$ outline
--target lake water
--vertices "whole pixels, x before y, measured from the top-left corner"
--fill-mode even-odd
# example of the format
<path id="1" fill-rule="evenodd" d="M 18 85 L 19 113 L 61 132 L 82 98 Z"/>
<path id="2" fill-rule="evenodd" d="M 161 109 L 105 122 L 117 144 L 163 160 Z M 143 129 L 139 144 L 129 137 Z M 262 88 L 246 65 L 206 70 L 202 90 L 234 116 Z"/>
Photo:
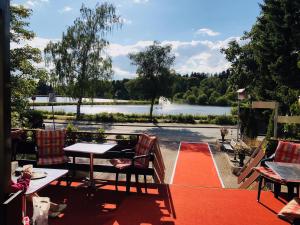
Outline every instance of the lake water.
<path id="1" fill-rule="evenodd" d="M 154 107 L 154 115 L 177 115 L 181 114 L 200 115 L 230 115 L 231 107 L 206 106 L 191 105 L 183 104 L 170 104 L 162 106 L 156 104 Z M 86 114 L 95 114 L 103 112 L 112 113 L 135 114 L 149 114 L 150 105 L 81 105 L 81 113 Z M 54 106 L 54 111 L 63 111 L 67 113 L 71 112 L 74 113 L 76 112 L 76 105 L 68 105 L 66 106 Z M 36 106 L 35 109 L 51 111 L 51 106 Z"/>
<path id="2" fill-rule="evenodd" d="M 58 96 L 57 98 L 56 96 L 56 102 L 61 102 L 76 103 L 77 101 L 78 100 L 68 97 L 62 97 Z M 94 97 L 93 102 L 115 102 L 113 101 L 122 102 L 129 102 L 126 100 L 117 100 L 109 99 L 95 98 Z M 40 103 L 49 102 L 49 98 L 44 96 L 36 96 L 36 100 L 35 101 L 36 103 Z M 83 98 L 83 102 L 92 102 L 92 100 L 88 98 Z M 29 98 L 29 101 L 32 102 L 31 98 Z"/>

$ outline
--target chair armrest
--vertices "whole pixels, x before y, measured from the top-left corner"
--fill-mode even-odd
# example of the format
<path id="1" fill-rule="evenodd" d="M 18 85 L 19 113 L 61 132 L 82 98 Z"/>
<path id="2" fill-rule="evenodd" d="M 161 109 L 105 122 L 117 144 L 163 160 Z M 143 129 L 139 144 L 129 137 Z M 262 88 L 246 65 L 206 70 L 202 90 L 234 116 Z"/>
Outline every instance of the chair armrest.
<path id="1" fill-rule="evenodd" d="M 266 166 L 265 162 L 273 161 L 275 157 L 275 153 L 273 154 L 269 157 L 262 160 L 261 159 L 261 164 L 262 166 Z"/>
<path id="2" fill-rule="evenodd" d="M 150 157 L 153 155 L 150 153 L 146 155 L 144 155 L 134 156 L 132 159 L 132 164 L 130 164 L 134 166 L 134 161 L 138 159 Z"/>
<path id="3" fill-rule="evenodd" d="M 134 152 L 135 149 L 133 148 L 129 149 L 124 149 L 119 152 L 122 153 Z"/>
<path id="4" fill-rule="evenodd" d="M 117 157 L 126 157 L 126 155 L 130 155 L 130 159 L 131 158 L 134 156 L 135 150 L 134 148 L 130 149 L 124 149 L 120 151 L 117 153 Z"/>

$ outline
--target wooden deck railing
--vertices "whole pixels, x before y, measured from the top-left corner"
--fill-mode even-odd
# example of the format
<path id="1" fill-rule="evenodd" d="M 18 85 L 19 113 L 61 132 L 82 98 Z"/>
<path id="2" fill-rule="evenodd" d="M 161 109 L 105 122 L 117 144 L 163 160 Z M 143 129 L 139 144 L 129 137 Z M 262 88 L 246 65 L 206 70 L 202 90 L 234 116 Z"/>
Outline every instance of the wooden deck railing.
<path id="1" fill-rule="evenodd" d="M 138 138 L 141 133 L 113 132 L 107 132 L 99 133 L 101 132 L 83 131 L 67 131 L 66 138 L 66 146 L 82 141 L 87 142 L 96 142 L 101 143 L 109 141 L 114 141 L 119 144 L 111 150 L 104 154 L 100 155 L 95 155 L 95 158 L 104 159 L 109 159 L 114 158 L 119 156 L 119 151 L 126 148 L 132 148 L 136 145 Z M 14 141 L 13 139 L 13 159 L 17 159 L 24 163 L 36 163 L 36 147 L 35 134 L 38 129 L 22 129 L 21 139 Z M 157 141 L 153 152 L 152 163 L 152 168 L 146 169 L 142 172 L 148 175 L 152 175 L 156 183 L 164 183 L 165 175 L 165 168 L 159 144 Z M 89 166 L 85 164 L 76 163 L 75 159 L 79 157 L 84 158 L 89 158 L 89 155 L 82 153 L 68 153 L 69 157 L 73 158 L 72 162 L 68 164 L 70 169 L 89 171 Z M 105 172 L 115 172 L 115 169 L 113 167 L 106 165 L 100 165 L 94 164 L 94 171 Z M 18 154 L 31 155 L 28 159 L 22 159 L 17 157 Z M 125 139 L 117 138 L 118 134 L 127 138 Z M 124 157 L 131 157 L 128 155 Z"/>

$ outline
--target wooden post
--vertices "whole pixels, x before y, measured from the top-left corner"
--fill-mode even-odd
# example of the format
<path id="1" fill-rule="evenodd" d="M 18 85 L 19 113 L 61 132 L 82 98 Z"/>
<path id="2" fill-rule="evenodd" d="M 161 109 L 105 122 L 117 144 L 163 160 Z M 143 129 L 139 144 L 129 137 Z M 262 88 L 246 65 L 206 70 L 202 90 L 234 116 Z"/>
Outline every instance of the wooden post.
<path id="1" fill-rule="evenodd" d="M 10 132 L 11 120 L 10 113 L 11 115 L 10 94 L 10 37 L 9 33 L 10 29 L 9 4 L 10 0 L 0 0 L 0 224 L 5 224 L 4 219 L 5 218 L 3 204 L 9 189 L 8 185 L 11 178 L 11 168 L 10 164 L 11 154 L 11 147 Z"/>
<path id="2" fill-rule="evenodd" d="M 277 132 L 278 128 L 277 130 L 278 117 L 278 113 L 279 103 L 277 102 L 275 103 L 274 114 L 274 138 L 277 138 Z"/>

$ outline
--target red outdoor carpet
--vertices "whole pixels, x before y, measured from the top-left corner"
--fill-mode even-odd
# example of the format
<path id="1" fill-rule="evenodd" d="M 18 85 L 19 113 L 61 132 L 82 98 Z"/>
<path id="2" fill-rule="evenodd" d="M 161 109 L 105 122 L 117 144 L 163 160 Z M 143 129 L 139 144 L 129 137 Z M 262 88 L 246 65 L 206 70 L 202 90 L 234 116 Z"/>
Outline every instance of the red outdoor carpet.
<path id="1" fill-rule="evenodd" d="M 177 162 L 174 179 L 173 180 L 173 184 L 180 184 L 190 186 L 217 187 L 222 187 L 221 183 L 219 178 L 207 143 L 192 143 L 182 142 L 180 147 L 179 156 Z"/>
<path id="2" fill-rule="evenodd" d="M 206 144 L 187 143 L 183 143 L 179 156 L 174 179 L 174 185 L 152 185 L 147 194 L 136 192 L 136 188 L 132 188 L 133 192 L 129 195 L 125 194 L 123 186 L 119 188 L 122 191 L 116 192 L 113 185 L 106 185 L 99 189 L 92 198 L 85 197 L 87 190 L 83 189 L 74 189 L 73 187 L 57 186 L 50 186 L 43 191 L 42 195 L 50 196 L 52 200 L 57 202 L 62 201 L 65 197 L 68 201 L 68 207 L 61 218 L 49 220 L 49 225 L 154 225 L 220 225 L 287 225 L 287 223 L 277 218 L 277 212 L 283 207 L 284 203 L 279 200 L 274 198 L 272 193 L 268 192 L 263 192 L 261 196 L 261 204 L 256 201 L 256 191 L 225 189 L 222 188 L 216 172 L 214 169 L 214 164 Z M 187 173 L 186 177 L 181 173 Z M 200 178 L 195 180 L 195 176 Z"/>

